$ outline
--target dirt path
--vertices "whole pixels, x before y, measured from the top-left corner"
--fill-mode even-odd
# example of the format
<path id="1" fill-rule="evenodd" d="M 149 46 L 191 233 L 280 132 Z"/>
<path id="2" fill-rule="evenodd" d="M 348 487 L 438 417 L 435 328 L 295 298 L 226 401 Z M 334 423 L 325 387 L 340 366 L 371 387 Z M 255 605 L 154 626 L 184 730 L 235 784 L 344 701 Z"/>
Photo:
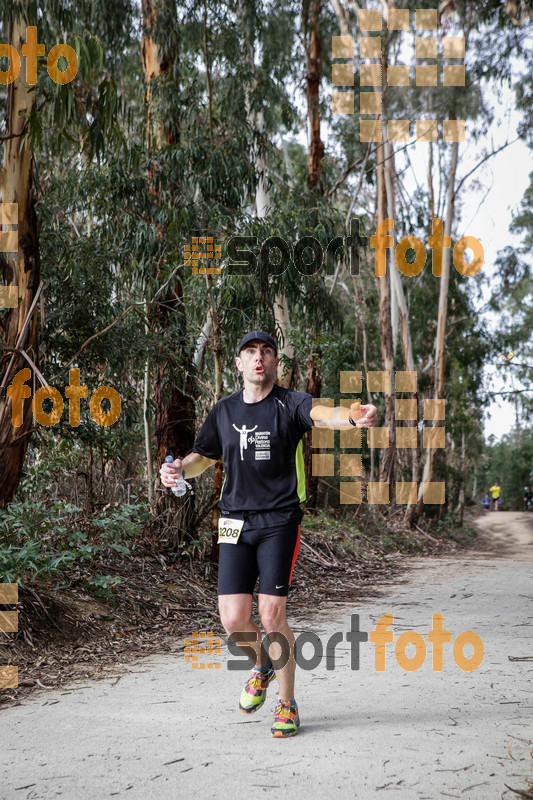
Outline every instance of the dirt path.
<path id="1" fill-rule="evenodd" d="M 477 519 L 476 523 L 478 528 L 482 533 L 488 547 L 501 558 L 508 558 L 521 561 L 533 561 L 533 513 L 515 512 L 491 512 Z"/>
<path id="2" fill-rule="evenodd" d="M 344 635 L 327 664 L 325 657 L 313 670 L 297 670 L 297 693 L 302 721 L 301 735 L 285 742 L 268 737 L 276 697 L 272 685 L 264 708 L 249 719 L 237 710 L 237 701 L 246 673 L 226 669 L 229 656 L 223 645 L 221 656 L 200 656 L 201 660 L 221 662 L 220 669 L 192 670 L 180 647 L 171 655 L 153 656 L 125 668 L 121 677 L 36 695 L 2 711 L 0 793 L 2 800 L 63 797 L 69 800 L 123 797 L 133 800 L 254 795 L 318 798 L 388 798 L 423 800 L 452 797 L 479 800 L 517 797 L 506 786 L 524 790 L 533 775 L 533 515 L 499 512 L 478 520 L 489 551 L 470 552 L 451 557 L 410 559 L 402 580 L 381 587 L 381 596 L 358 604 L 338 606 L 295 628 L 317 633 L 324 648 L 333 633 Z M 385 645 L 386 670 L 375 670 L 375 647 L 371 641 L 361 643 L 359 670 L 353 668 L 354 647 L 346 638 L 353 615 L 358 613 L 361 631 L 370 632 L 384 613 L 394 614 L 394 643 Z M 477 670 L 463 671 L 455 662 L 451 645 L 462 631 L 475 631 L 484 643 L 484 658 Z M 425 662 L 414 672 L 398 665 L 394 649 L 400 634 L 409 630 L 421 633 L 427 648 Z M 432 670 L 432 647 L 426 638 L 436 612 L 441 614 L 453 642 L 443 645 L 443 671 Z M 307 643 L 301 653 L 310 659 L 314 649 Z M 463 655 L 470 657 L 474 649 L 467 643 Z M 407 646 L 406 656 L 413 656 L 414 645 Z"/>

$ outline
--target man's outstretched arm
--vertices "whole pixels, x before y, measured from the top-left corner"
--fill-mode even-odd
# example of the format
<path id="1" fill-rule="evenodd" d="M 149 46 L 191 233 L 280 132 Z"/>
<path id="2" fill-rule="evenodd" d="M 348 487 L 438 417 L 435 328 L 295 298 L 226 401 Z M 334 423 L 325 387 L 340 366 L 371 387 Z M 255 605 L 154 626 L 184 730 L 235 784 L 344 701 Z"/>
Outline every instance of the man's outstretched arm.
<path id="1" fill-rule="evenodd" d="M 320 405 L 320 400 L 316 400 L 313 404 L 310 414 L 315 427 L 325 427 L 335 429 L 343 429 L 351 427 L 354 423 L 358 427 L 373 427 L 377 419 L 377 408 L 372 404 L 362 405 L 358 400 L 352 403 L 350 408 L 339 406 L 333 408 L 325 405 Z M 354 421 L 350 423 L 350 417 Z"/>
<path id="2" fill-rule="evenodd" d="M 161 465 L 160 472 L 160 478 L 162 483 L 165 487 L 170 488 L 176 484 L 177 480 L 183 471 L 188 479 L 196 477 L 202 473 L 210 466 L 216 463 L 216 459 L 211 459 L 194 452 L 188 455 L 183 459 L 178 458 L 171 462 L 166 462 Z"/>

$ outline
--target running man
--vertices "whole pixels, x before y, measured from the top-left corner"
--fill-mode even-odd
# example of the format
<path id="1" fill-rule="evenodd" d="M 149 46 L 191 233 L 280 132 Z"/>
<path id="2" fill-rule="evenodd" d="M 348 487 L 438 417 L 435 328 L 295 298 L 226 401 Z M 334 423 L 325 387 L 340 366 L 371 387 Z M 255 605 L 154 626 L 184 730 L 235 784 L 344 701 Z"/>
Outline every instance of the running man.
<path id="1" fill-rule="evenodd" d="M 491 494 L 492 501 L 493 511 L 498 511 L 500 506 L 501 498 L 501 488 L 498 481 L 496 480 L 489 490 Z"/>
<path id="2" fill-rule="evenodd" d="M 376 407 L 355 402 L 349 408 L 321 406 L 311 395 L 283 388 L 275 383 L 279 360 L 276 342 L 267 332 L 253 331 L 243 337 L 237 348 L 236 365 L 243 378 L 244 389 L 217 402 L 206 418 L 189 455 L 160 467 L 162 485 L 172 487 L 181 473 L 190 479 L 198 476 L 223 456 L 225 480 L 219 504 L 221 512 L 218 588 L 219 609 L 222 623 L 229 637 L 248 654 L 251 646 L 256 656 L 255 666 L 240 696 L 239 708 L 246 714 L 254 713 L 265 703 L 268 684 L 276 677 L 279 684 L 279 695 L 271 736 L 288 737 L 297 734 L 300 723 L 294 692 L 294 636 L 287 622 L 286 610 L 289 587 L 299 547 L 301 512 L 300 502 L 306 498 L 303 468 L 302 435 L 314 426 L 336 429 L 376 425 Z M 251 618 L 253 592 L 258 577 L 258 610 L 265 634 L 282 634 L 290 645 L 291 654 L 286 664 L 275 671 L 269 653 L 261 646 L 262 634 Z M 241 439 L 245 430 L 255 430 L 253 446 L 244 449 Z"/>

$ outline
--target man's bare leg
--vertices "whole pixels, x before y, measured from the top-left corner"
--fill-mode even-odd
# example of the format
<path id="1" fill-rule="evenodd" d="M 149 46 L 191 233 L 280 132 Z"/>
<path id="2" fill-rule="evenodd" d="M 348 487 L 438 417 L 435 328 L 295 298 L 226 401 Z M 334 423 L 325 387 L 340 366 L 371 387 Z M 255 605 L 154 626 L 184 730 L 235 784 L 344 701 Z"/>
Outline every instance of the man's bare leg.
<path id="1" fill-rule="evenodd" d="M 268 654 L 261 646 L 262 636 L 260 629 L 251 619 L 252 603 L 252 594 L 228 594 L 226 595 L 219 595 L 218 600 L 219 609 L 222 625 L 235 644 L 243 649 L 248 655 L 250 646 L 256 653 L 255 665 L 258 669 L 266 665 Z M 256 633 L 256 639 L 252 641 L 239 639 L 238 633 Z"/>
<path id="2" fill-rule="evenodd" d="M 264 594 L 258 594 L 258 600 L 259 612 L 262 624 L 266 634 L 280 633 L 288 643 L 290 650 L 288 661 L 283 667 L 275 669 L 279 685 L 279 699 L 284 700 L 294 700 L 295 663 L 294 654 L 294 646 L 295 638 L 287 622 L 286 613 L 287 597 L 282 597 Z M 281 654 L 280 646 L 272 643 L 270 647 L 270 651 L 276 660 Z"/>

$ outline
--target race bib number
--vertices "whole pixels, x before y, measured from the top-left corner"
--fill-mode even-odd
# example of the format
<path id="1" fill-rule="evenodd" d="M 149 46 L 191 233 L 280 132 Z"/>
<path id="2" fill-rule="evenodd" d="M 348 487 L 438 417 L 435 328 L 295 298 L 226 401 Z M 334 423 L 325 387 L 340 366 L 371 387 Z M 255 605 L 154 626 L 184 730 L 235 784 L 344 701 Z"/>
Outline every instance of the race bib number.
<path id="1" fill-rule="evenodd" d="M 218 543 L 227 542 L 225 543 L 236 544 L 239 538 L 244 522 L 244 520 L 234 519 L 220 516 L 218 526 Z"/>

